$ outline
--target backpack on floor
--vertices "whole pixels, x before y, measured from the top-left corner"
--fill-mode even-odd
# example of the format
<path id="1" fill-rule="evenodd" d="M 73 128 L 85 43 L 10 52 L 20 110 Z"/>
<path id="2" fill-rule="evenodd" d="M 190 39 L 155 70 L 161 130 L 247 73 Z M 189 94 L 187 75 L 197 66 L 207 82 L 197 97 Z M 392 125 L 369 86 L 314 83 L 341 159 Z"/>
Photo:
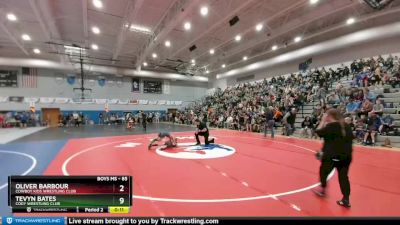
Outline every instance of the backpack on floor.
<path id="1" fill-rule="evenodd" d="M 392 146 L 391 147 L 391 142 L 389 138 L 385 138 L 384 142 L 385 143 L 381 145 L 384 147 L 388 147 L 391 148 Z"/>

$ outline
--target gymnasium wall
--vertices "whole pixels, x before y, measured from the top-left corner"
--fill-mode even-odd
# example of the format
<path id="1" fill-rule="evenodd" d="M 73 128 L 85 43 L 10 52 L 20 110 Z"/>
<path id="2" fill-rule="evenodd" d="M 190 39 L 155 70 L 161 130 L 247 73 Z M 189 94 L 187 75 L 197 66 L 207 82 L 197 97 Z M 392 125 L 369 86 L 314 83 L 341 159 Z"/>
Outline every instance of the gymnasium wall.
<path id="1" fill-rule="evenodd" d="M 387 54 L 392 53 L 399 55 L 400 51 L 400 37 L 394 37 L 396 38 L 391 38 L 355 45 L 350 48 L 340 49 L 319 55 L 312 55 L 299 60 L 292 61 L 275 66 L 254 74 L 254 78 L 247 81 L 237 82 L 237 78 L 249 76 L 253 74 L 245 74 L 237 76 L 220 79 L 214 82 L 213 88 L 219 87 L 223 89 L 225 85 L 230 86 L 235 85 L 239 83 L 255 81 L 274 76 L 289 74 L 295 72 L 299 72 L 298 67 L 300 63 L 311 57 L 313 61 L 310 68 L 320 67 L 324 66 L 328 69 L 330 64 L 334 67 L 343 62 L 351 62 L 352 60 L 361 58 Z"/>
<path id="2" fill-rule="evenodd" d="M 207 83 L 200 82 L 176 81 L 170 80 L 166 82 L 169 83 L 168 93 L 158 94 L 146 94 L 142 92 L 143 88 L 141 86 L 141 93 L 135 93 L 131 92 L 131 77 L 120 78 L 123 82 L 119 85 L 114 82 L 113 86 L 107 84 L 102 87 L 98 83 L 98 76 L 90 76 L 86 79 L 91 79 L 96 82 L 86 82 L 86 87 L 93 89 L 91 98 L 104 99 L 117 99 L 158 100 L 183 101 L 182 106 L 152 105 L 127 105 L 109 104 L 110 111 L 119 110 L 166 110 L 169 108 L 179 108 L 192 102 L 197 99 L 201 98 L 207 91 Z M 38 69 L 38 81 L 37 88 L 21 88 L 21 84 L 19 88 L 0 88 L 0 96 L 46 97 L 54 97 L 75 98 L 76 96 L 73 91 L 73 87 L 80 87 L 80 83 L 76 81 L 74 85 L 70 85 L 65 79 L 61 82 L 56 80 L 56 77 L 63 77 L 61 72 L 47 69 Z M 64 111 L 71 110 L 75 110 L 79 111 L 86 110 L 94 110 L 92 111 L 104 110 L 104 104 L 46 104 L 36 103 L 36 107 L 39 111 L 42 108 L 59 108 Z M 0 111 L 25 110 L 29 109 L 29 103 L 14 103 L 8 102 L 6 103 L 0 103 Z M 21 68 L 5 68 L 8 69 L 19 69 L 19 77 L 21 73 Z M 110 76 L 114 81 L 117 78 Z M 145 80 L 151 80 L 149 77 Z M 19 85 L 21 80 L 19 79 Z"/>

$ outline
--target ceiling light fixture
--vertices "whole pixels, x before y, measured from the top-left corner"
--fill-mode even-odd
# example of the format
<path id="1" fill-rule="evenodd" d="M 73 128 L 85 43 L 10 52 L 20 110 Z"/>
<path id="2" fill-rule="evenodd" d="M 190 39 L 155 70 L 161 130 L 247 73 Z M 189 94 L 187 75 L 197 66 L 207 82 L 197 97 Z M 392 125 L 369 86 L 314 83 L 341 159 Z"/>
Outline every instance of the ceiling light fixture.
<path id="1" fill-rule="evenodd" d="M 100 29 L 98 27 L 94 26 L 93 28 L 92 26 L 92 32 L 96 34 L 99 34 L 100 33 Z"/>
<path id="2" fill-rule="evenodd" d="M 310 2 L 309 0 L 310 4 L 315 4 L 320 0 L 310 0 Z"/>
<path id="3" fill-rule="evenodd" d="M 246 56 L 244 56 L 243 59 L 245 61 L 249 58 Z"/>
<path id="4" fill-rule="evenodd" d="M 191 28 L 191 23 L 189 22 L 185 22 L 184 27 L 185 30 L 190 30 Z"/>
<path id="5" fill-rule="evenodd" d="M 263 24 L 259 23 L 261 24 L 257 24 L 255 29 L 257 30 L 255 31 L 261 31 L 263 28 Z"/>
<path id="6" fill-rule="evenodd" d="M 227 66 L 224 64 L 222 64 L 222 68 L 225 68 Z"/>
<path id="7" fill-rule="evenodd" d="M 274 51 L 277 50 L 278 46 L 277 45 L 274 45 L 274 47 L 273 45 L 271 49 Z"/>
<path id="8" fill-rule="evenodd" d="M 294 42 L 296 42 L 296 43 L 301 41 L 303 39 L 299 36 L 298 36 L 294 38 Z"/>
<path id="9" fill-rule="evenodd" d="M 166 47 L 170 47 L 171 45 L 171 44 L 169 40 L 167 40 L 166 42 L 165 40 L 165 45 Z"/>
<path id="10" fill-rule="evenodd" d="M 8 13 L 7 15 L 7 19 L 11 21 L 16 21 L 17 19 L 18 18 L 14 15 L 16 14 L 10 13 Z"/>
<path id="11" fill-rule="evenodd" d="M 157 58 L 158 57 L 156 53 L 153 53 L 152 56 L 153 58 Z"/>
<path id="12" fill-rule="evenodd" d="M 97 8 L 102 8 L 103 6 L 103 4 L 101 0 L 93 0 L 93 5 Z"/>
<path id="13" fill-rule="evenodd" d="M 41 53 L 40 49 L 36 48 L 32 50 L 34 51 L 33 52 L 36 54 L 40 54 Z"/>
<path id="14" fill-rule="evenodd" d="M 91 47 L 93 50 L 98 50 L 98 45 L 94 44 L 92 44 Z"/>
<path id="15" fill-rule="evenodd" d="M 32 40 L 31 39 L 31 38 L 28 34 L 24 34 L 21 36 L 23 40 L 28 41 Z"/>
<path id="16" fill-rule="evenodd" d="M 355 18 L 351 17 L 352 18 L 347 19 L 346 24 L 349 25 L 353 24 L 355 22 Z"/>
<path id="17" fill-rule="evenodd" d="M 146 66 L 144 67 L 148 66 L 147 62 L 143 62 L 143 66 Z"/>
<path id="18" fill-rule="evenodd" d="M 200 12 L 202 16 L 206 16 L 208 13 L 208 7 L 204 6 L 202 8 L 201 6 Z"/>
<path id="19" fill-rule="evenodd" d="M 242 38 L 240 35 L 236 35 L 235 38 L 235 39 L 238 43 Z"/>
<path id="20" fill-rule="evenodd" d="M 215 52 L 215 50 L 214 49 L 210 49 L 209 52 L 212 56 Z"/>
<path id="21" fill-rule="evenodd" d="M 206 74 L 209 74 L 210 71 L 208 70 L 206 70 Z"/>
<path id="22" fill-rule="evenodd" d="M 130 26 L 130 31 L 143 33 L 147 34 L 151 34 L 151 30 L 147 27 L 137 25 L 133 24 L 131 25 Z"/>

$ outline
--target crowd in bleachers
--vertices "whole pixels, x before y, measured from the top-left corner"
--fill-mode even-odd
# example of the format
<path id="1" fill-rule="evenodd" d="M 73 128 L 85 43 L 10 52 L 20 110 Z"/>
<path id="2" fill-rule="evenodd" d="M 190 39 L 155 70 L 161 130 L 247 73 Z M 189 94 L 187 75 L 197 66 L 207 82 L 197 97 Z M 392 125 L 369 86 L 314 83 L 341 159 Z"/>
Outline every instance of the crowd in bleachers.
<path id="1" fill-rule="evenodd" d="M 41 122 L 39 113 L 37 113 L 30 111 L 22 111 L 20 112 L 14 112 L 16 113 L 10 112 L 0 112 L 0 128 L 6 128 L 17 127 L 24 128 L 36 126 L 41 126 Z"/>
<path id="2" fill-rule="evenodd" d="M 173 122 L 185 124 L 192 124 L 195 119 L 199 118 L 214 127 L 256 132 L 266 131 L 281 123 L 283 127 L 282 131 L 284 135 L 292 135 L 296 128 L 296 117 L 305 117 L 301 125 L 300 135 L 311 138 L 315 137 L 314 132 L 324 112 L 328 109 L 333 107 L 338 109 L 346 116 L 346 120 L 353 128 L 359 142 L 366 144 L 375 144 L 375 137 L 377 133 L 388 134 L 393 133 L 397 135 L 392 116 L 383 114 L 384 107 L 397 107 L 391 103 L 386 103 L 381 100 L 383 96 L 375 93 L 374 89 L 381 89 L 385 87 L 395 88 L 400 86 L 399 59 L 390 55 L 385 59 L 380 56 L 373 58 L 355 60 L 349 65 L 342 65 L 335 69 L 331 68 L 327 69 L 323 67 L 296 74 L 274 77 L 269 80 L 265 79 L 261 82 L 247 83 L 229 87 L 224 90 L 219 89 L 210 95 L 190 106 L 185 108 L 174 115 Z M 303 116 L 304 105 L 313 102 L 313 111 L 310 116 Z"/>
<path id="3" fill-rule="evenodd" d="M 127 123 L 129 121 L 134 124 L 137 123 L 141 123 L 143 115 L 148 123 L 159 123 L 161 118 L 163 120 L 164 115 L 159 112 L 151 112 L 153 111 L 147 112 L 138 111 L 136 112 L 102 112 L 98 113 L 98 118 L 90 118 L 90 116 L 85 114 L 81 112 L 74 112 L 61 114 L 59 117 L 59 127 L 71 127 L 73 126 L 78 127 L 81 125 L 92 125 L 96 124 L 101 125 L 119 125 Z"/>
<path id="4" fill-rule="evenodd" d="M 130 112 L 101 112 L 95 115 L 92 113 L 74 111 L 72 112 L 61 112 L 57 122 L 59 127 L 78 127 L 82 125 L 92 125 L 96 124 L 101 125 L 119 125 L 127 123 L 130 119 L 132 123 L 141 123 L 143 114 L 144 114 L 148 123 L 158 123 L 161 121 L 167 121 L 166 114 L 159 111 L 152 111 L 144 112 L 140 111 Z M 4 112 L 0 112 L 0 128 L 12 128 L 16 127 L 23 128 L 31 127 L 48 126 L 51 124 L 51 117 L 45 118 L 40 112 L 24 111 L 6 111 Z"/>

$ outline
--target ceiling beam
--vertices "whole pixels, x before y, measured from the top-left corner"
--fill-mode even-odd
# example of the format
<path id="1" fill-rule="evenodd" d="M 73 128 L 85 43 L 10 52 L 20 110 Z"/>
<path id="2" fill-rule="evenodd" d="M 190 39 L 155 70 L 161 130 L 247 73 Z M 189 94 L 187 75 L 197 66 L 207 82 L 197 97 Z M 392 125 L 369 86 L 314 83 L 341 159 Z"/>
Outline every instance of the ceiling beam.
<path id="1" fill-rule="evenodd" d="M 360 4 L 360 1 L 356 1 L 346 5 L 332 9 L 330 9 L 328 13 L 324 14 L 321 14 L 320 16 L 309 19 L 304 21 L 299 24 L 295 24 L 290 27 L 287 27 L 283 26 L 276 30 L 275 31 L 268 39 L 266 39 L 262 37 L 257 38 L 253 41 L 247 43 L 231 50 L 224 55 L 223 59 L 226 59 L 256 46 L 264 42 L 270 41 L 275 39 L 278 37 L 288 33 L 301 27 L 310 24 L 323 18 L 334 14 L 338 12 L 354 6 Z M 211 66 L 219 61 L 215 60 L 208 65 L 206 66 Z M 212 72 L 220 70 L 217 66 L 218 69 L 217 69 L 213 71 Z M 301 18 L 298 18 L 299 21 L 302 21 Z M 249 59 L 253 58 L 253 56 L 248 58 Z M 228 66 L 232 65 L 231 63 L 230 65 L 226 65 Z M 325 5 L 328 6 L 330 5 Z"/>
<path id="2" fill-rule="evenodd" d="M 299 8 L 308 3 L 308 0 L 301 0 L 303 1 L 299 1 L 292 5 L 276 13 L 269 17 L 265 20 L 260 22 L 261 23 L 271 32 L 272 30 L 268 23 L 274 19 L 278 18 L 280 16 L 285 15 L 286 18 L 289 14 L 285 14 L 288 12 L 296 9 Z M 228 39 L 217 46 L 213 49 L 217 49 L 220 48 L 226 44 L 231 42 L 232 40 L 233 39 Z M 250 32 L 254 32 L 254 27 L 250 27 L 242 33 L 242 36 L 244 36 L 248 33 Z M 207 50 L 197 56 L 196 58 L 199 58 L 207 54 L 208 52 L 208 50 Z M 213 64 L 214 63 L 220 59 L 218 58 L 213 62 L 209 63 L 209 65 Z M 207 64 L 206 68 L 208 66 Z"/>
<path id="3" fill-rule="evenodd" d="M 170 55 L 169 58 L 173 59 L 177 54 L 184 50 L 186 50 L 195 43 L 202 38 L 223 24 L 234 16 L 241 11 L 256 1 L 254 0 L 250 0 L 246 1 L 242 1 L 242 4 L 241 4 L 233 10 L 227 15 L 225 17 L 221 18 L 217 21 L 205 31 L 188 43 L 181 48 L 176 51 L 172 52 L 174 53 Z"/>
<path id="4" fill-rule="evenodd" d="M 199 83 L 197 82 L 208 83 L 208 78 L 203 76 L 188 76 L 180 74 L 174 73 L 169 73 L 153 71 L 141 70 L 143 71 L 138 71 L 134 69 L 118 67 L 111 66 L 89 65 L 84 65 L 84 69 L 90 72 L 95 72 L 107 74 L 117 74 L 119 75 L 140 77 L 164 79 L 179 80 Z M 4 57 L 0 56 L 0 66 L 8 66 L 40 68 L 53 69 L 59 70 L 72 71 L 76 69 L 74 65 L 69 64 L 65 64 L 49 60 L 40 59 L 32 58 L 12 58 Z"/>
<path id="5" fill-rule="evenodd" d="M 54 37 L 59 40 L 60 38 L 60 34 L 57 27 L 54 24 L 55 19 L 51 13 L 49 2 L 47 1 L 29 0 L 30 5 L 40 25 L 45 36 L 46 36 L 47 42 L 52 41 L 53 37 Z M 63 62 L 67 61 L 67 57 L 59 55 L 60 61 Z M 56 46 L 52 45 L 51 44 L 51 49 L 58 52 L 58 50 Z M 42 11 L 37 7 L 41 6 Z M 50 23 L 48 23 L 44 22 L 46 21 Z"/>
<path id="6" fill-rule="evenodd" d="M 124 18 L 122 19 L 121 28 L 117 38 L 117 42 L 115 47 L 113 53 L 112 59 L 115 60 L 117 59 L 121 51 L 126 38 L 127 32 L 129 31 L 129 27 L 132 21 L 135 21 L 136 17 L 138 14 L 144 2 L 144 0 L 136 0 L 134 4 L 133 5 L 133 1 L 129 1 L 126 10 Z M 128 24 L 128 27 L 125 27 L 125 24 Z M 111 62 L 114 64 L 115 62 L 116 61 Z"/>
<path id="7" fill-rule="evenodd" d="M 26 55 L 28 56 L 30 55 L 29 53 L 24 47 L 18 40 L 9 30 L 5 25 L 1 19 L 0 20 L 0 27 L 7 35 L 12 42 L 17 45 L 20 50 Z M 1 9 L 0 10 L 0 15 L 5 15 Z"/>
<path id="8" fill-rule="evenodd" d="M 139 53 L 137 62 L 136 63 L 136 68 L 140 68 L 141 64 L 157 45 L 157 43 L 161 43 L 166 36 L 180 23 L 181 23 L 186 16 L 188 16 L 194 7 L 199 5 L 203 1 L 199 0 L 193 0 L 189 1 L 185 0 L 177 0 L 174 4 L 170 9 L 165 15 L 160 22 L 153 32 L 153 34 L 147 42 L 141 49 Z"/>

